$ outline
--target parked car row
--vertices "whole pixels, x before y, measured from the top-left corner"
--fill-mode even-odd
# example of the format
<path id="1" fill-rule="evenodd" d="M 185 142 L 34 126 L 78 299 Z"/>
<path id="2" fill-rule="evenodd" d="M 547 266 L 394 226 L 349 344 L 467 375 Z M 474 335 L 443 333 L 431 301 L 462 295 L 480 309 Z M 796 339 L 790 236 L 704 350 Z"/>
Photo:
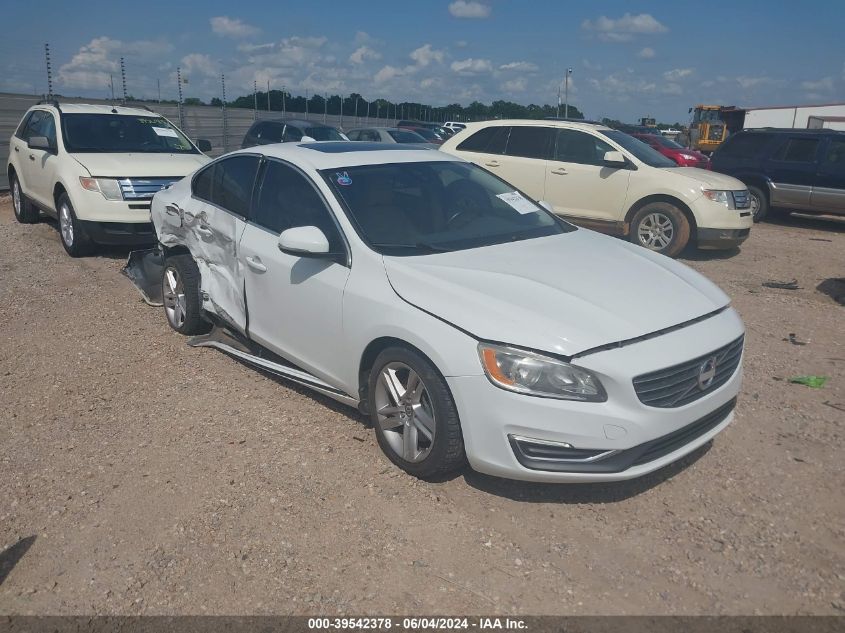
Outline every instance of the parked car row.
<path id="1" fill-rule="evenodd" d="M 191 345 L 211 347 L 359 409 L 371 419 L 380 447 L 393 463 L 418 478 L 443 477 L 468 462 L 477 471 L 517 479 L 557 482 L 615 481 L 641 476 L 677 460 L 709 441 L 731 422 L 740 384 L 745 328 L 726 295 L 703 276 L 658 252 L 675 254 L 695 229 L 699 244 L 742 241 L 751 222 L 746 190 L 735 178 L 677 165 L 634 138 L 601 126 L 557 121 L 499 121 L 469 125 L 436 152 L 389 134 L 409 128 L 378 128 L 379 141 L 313 140 L 333 133 L 299 120 L 256 129 L 250 146 L 210 161 L 183 133 L 157 114 L 128 108 L 42 104 L 29 111 L 15 134 L 9 166 L 16 215 L 22 223 L 37 220 L 36 208 L 58 216 L 64 247 L 76 256 L 100 234 L 144 226 L 156 246 L 130 255 L 127 272 L 162 308 L 170 328 L 193 337 Z M 568 223 L 565 215 L 615 226 L 633 225 L 635 245 Z M 382 143 L 382 131 L 397 142 Z"/>

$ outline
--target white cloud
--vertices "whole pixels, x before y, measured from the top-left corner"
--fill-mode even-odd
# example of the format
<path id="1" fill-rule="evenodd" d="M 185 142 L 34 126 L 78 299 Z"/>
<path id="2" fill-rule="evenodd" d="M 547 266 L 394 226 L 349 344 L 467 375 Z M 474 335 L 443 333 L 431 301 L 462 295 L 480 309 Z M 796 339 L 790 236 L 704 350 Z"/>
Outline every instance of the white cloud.
<path id="1" fill-rule="evenodd" d="M 218 75 L 219 71 L 219 65 L 210 58 L 207 54 L 192 53 L 183 57 L 181 61 L 181 72 L 183 77 L 189 77 L 193 74 L 197 74 L 209 77 Z"/>
<path id="2" fill-rule="evenodd" d="M 488 18 L 491 13 L 491 7 L 487 4 L 473 0 L 456 0 L 449 5 L 449 11 L 452 16 L 458 18 L 481 19 Z"/>
<path id="3" fill-rule="evenodd" d="M 816 80 L 810 80 L 801 82 L 801 88 L 805 90 L 819 92 L 829 92 L 833 90 L 834 86 L 833 78 L 829 76 Z"/>
<path id="4" fill-rule="evenodd" d="M 734 79 L 742 89 L 748 89 L 766 85 L 770 85 L 777 82 L 766 76 L 751 77 L 747 76 L 739 76 Z"/>
<path id="5" fill-rule="evenodd" d="M 418 66 L 423 67 L 427 66 L 433 62 L 442 63 L 444 58 L 444 51 L 433 49 L 430 43 L 416 49 L 410 53 L 410 57 Z"/>
<path id="6" fill-rule="evenodd" d="M 510 93 L 519 93 L 524 92 L 527 88 L 527 80 L 522 77 L 502 83 L 500 87 L 503 91 Z"/>
<path id="7" fill-rule="evenodd" d="M 679 68 L 667 71 L 663 73 L 663 78 L 667 81 L 674 82 L 689 76 L 694 72 L 694 69 L 688 68 Z"/>
<path id="8" fill-rule="evenodd" d="M 227 16 L 219 16 L 210 18 L 210 24 L 213 32 L 218 35 L 225 37 L 240 38 L 246 38 L 257 34 L 259 29 L 251 25 L 245 23 L 239 19 L 234 19 Z"/>
<path id="9" fill-rule="evenodd" d="M 499 66 L 499 70 L 506 71 L 531 72 L 535 72 L 539 69 L 537 65 L 526 61 L 517 61 L 504 64 Z"/>
<path id="10" fill-rule="evenodd" d="M 382 84 L 402 75 L 404 70 L 393 66 L 387 65 L 378 71 L 373 78 L 374 82 L 377 84 Z"/>
<path id="11" fill-rule="evenodd" d="M 664 85 L 661 91 L 665 94 L 676 95 L 680 95 L 684 93 L 683 88 L 679 85 L 675 83 L 669 83 Z"/>
<path id="12" fill-rule="evenodd" d="M 353 41 L 356 45 L 363 45 L 372 44 L 376 42 L 374 38 L 367 33 L 363 31 L 357 31 L 355 37 Z"/>
<path id="13" fill-rule="evenodd" d="M 242 43 L 237 46 L 237 50 L 241 52 L 248 53 L 252 53 L 265 50 L 272 50 L 276 44 L 271 42 L 271 43 L 256 44 Z"/>
<path id="14" fill-rule="evenodd" d="M 655 92 L 658 86 L 653 82 L 638 78 L 630 77 L 631 73 L 617 73 L 606 76 L 602 79 L 597 79 L 593 78 L 588 80 L 589 85 L 595 90 L 604 94 L 615 97 L 619 101 L 627 100 L 633 95 L 641 95 Z"/>
<path id="15" fill-rule="evenodd" d="M 602 70 L 602 66 L 598 63 L 594 63 L 587 59 L 583 59 L 582 64 L 587 70 L 598 71 Z"/>
<path id="16" fill-rule="evenodd" d="M 612 19 L 605 16 L 601 16 L 595 20 L 583 20 L 581 27 L 584 31 L 596 31 L 599 38 L 605 41 L 630 41 L 634 35 L 645 34 L 655 34 L 667 32 L 669 29 L 651 15 L 646 13 L 635 15 L 626 12 L 621 18 Z"/>
<path id="17" fill-rule="evenodd" d="M 654 49 L 648 47 L 644 47 L 637 53 L 637 57 L 641 59 L 652 59 L 656 56 Z"/>
<path id="18" fill-rule="evenodd" d="M 349 57 L 349 61 L 353 64 L 359 65 L 368 60 L 377 60 L 382 58 L 380 53 L 364 45 L 355 50 Z"/>
<path id="19" fill-rule="evenodd" d="M 57 75 L 57 83 L 75 88 L 101 89 L 109 84 L 111 74 L 118 76 L 120 69 L 119 58 L 129 56 L 128 64 L 130 83 L 132 76 L 131 70 L 172 52 L 173 46 L 166 42 L 143 40 L 126 42 L 103 36 L 93 39 L 87 44 L 82 46 L 67 64 L 60 66 Z"/>
<path id="20" fill-rule="evenodd" d="M 469 58 L 465 60 L 456 61 L 451 64 L 451 70 L 459 74 L 477 74 L 492 72 L 492 65 L 490 60 Z"/>

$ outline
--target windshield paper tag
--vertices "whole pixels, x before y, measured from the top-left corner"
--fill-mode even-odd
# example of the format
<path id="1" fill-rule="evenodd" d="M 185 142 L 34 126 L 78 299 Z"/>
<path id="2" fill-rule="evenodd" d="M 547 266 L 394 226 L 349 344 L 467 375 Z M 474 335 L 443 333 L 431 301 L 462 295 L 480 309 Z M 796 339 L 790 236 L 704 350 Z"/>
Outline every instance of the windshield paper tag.
<path id="1" fill-rule="evenodd" d="M 518 191 L 508 192 L 509 193 L 498 194 L 496 197 L 500 199 L 521 214 L 526 214 L 539 212 L 539 208 L 530 201 L 522 196 Z"/>
<path id="2" fill-rule="evenodd" d="M 347 186 L 352 185 L 352 180 L 348 173 L 349 172 L 336 172 L 336 181 L 338 185 Z"/>
<path id="3" fill-rule="evenodd" d="M 155 133 L 159 136 L 168 137 L 178 138 L 177 134 L 174 130 L 167 128 L 157 127 L 153 126 L 152 128 Z"/>

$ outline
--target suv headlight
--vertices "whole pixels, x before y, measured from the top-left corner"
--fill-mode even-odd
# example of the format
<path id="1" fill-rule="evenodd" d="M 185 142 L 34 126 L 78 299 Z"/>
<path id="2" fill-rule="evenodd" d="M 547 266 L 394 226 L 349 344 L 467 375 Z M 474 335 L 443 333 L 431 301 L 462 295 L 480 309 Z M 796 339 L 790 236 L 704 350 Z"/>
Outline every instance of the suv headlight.
<path id="1" fill-rule="evenodd" d="M 733 199 L 731 193 L 725 190 L 718 190 L 702 189 L 702 192 L 705 197 L 715 202 L 725 205 L 729 209 L 733 209 Z"/>
<path id="2" fill-rule="evenodd" d="M 603 402 L 607 400 L 606 392 L 597 377 L 588 371 L 560 360 L 525 350 L 509 347 L 481 343 L 478 347 L 479 356 L 486 375 L 493 384 L 503 389 L 523 394 L 562 399 L 595 402 Z"/>
<path id="3" fill-rule="evenodd" d="M 100 178 L 80 177 L 79 179 L 82 187 L 87 190 L 101 193 L 107 200 L 122 200 L 123 197 L 121 188 L 117 180 L 108 178 Z"/>

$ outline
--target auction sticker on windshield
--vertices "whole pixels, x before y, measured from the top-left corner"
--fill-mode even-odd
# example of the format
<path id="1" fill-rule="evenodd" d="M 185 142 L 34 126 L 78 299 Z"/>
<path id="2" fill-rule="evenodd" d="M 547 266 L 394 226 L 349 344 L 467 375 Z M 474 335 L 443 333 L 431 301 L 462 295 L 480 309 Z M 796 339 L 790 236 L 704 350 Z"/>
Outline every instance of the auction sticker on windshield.
<path id="1" fill-rule="evenodd" d="M 495 197 L 497 197 L 521 214 L 526 214 L 538 212 L 539 208 L 530 201 L 522 196 L 519 192 L 515 191 L 499 194 Z"/>
<path id="2" fill-rule="evenodd" d="M 152 128 L 155 133 L 159 136 L 178 138 L 176 131 L 168 128 L 157 127 L 153 126 Z"/>

